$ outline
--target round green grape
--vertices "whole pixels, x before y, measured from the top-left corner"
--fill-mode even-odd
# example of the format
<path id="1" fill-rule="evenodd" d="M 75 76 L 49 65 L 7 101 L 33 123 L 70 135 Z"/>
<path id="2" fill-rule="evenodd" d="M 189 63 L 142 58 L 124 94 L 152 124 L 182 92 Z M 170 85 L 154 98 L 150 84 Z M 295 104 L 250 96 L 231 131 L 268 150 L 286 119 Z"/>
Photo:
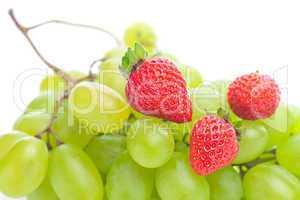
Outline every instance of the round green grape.
<path id="1" fill-rule="evenodd" d="M 97 83 L 103 84 L 111 88 L 119 93 L 125 99 L 126 99 L 125 90 L 125 86 L 126 88 L 127 81 L 123 75 L 121 73 L 119 69 L 114 69 L 116 70 L 101 70 L 98 74 L 96 80 Z"/>
<path id="2" fill-rule="evenodd" d="M 48 176 L 39 187 L 39 188 L 29 195 L 27 196 L 27 200 L 59 200 L 59 199 L 53 189 L 51 185 Z"/>
<path id="3" fill-rule="evenodd" d="M 120 64 L 121 66 L 121 61 L 119 59 L 115 59 L 111 58 L 113 59 L 108 59 L 101 63 L 99 67 L 99 70 L 119 70 Z"/>
<path id="4" fill-rule="evenodd" d="M 262 164 L 256 166 L 248 171 L 245 176 L 243 181 L 244 193 L 247 200 L 296 200 L 300 199 L 300 182 L 297 178 L 280 166 L 268 164 Z"/>
<path id="5" fill-rule="evenodd" d="M 70 107 L 75 116 L 81 121 L 86 121 L 90 129 L 100 133 L 112 133 L 121 130 L 127 121 L 131 112 L 131 110 L 124 98 L 112 89 L 102 84 L 91 82 L 81 82 L 74 87 L 71 92 L 69 99 Z"/>
<path id="6" fill-rule="evenodd" d="M 129 47 L 134 47 L 135 43 L 137 42 L 144 46 L 149 53 L 152 53 L 153 51 L 156 47 L 157 37 L 155 33 L 152 28 L 148 24 L 142 23 L 134 23 L 136 24 L 132 24 L 130 27 L 129 26 L 125 32 L 124 36 L 124 40 L 125 44 Z"/>
<path id="7" fill-rule="evenodd" d="M 288 105 L 288 116 L 289 128 L 289 132 L 293 134 L 299 134 L 300 132 L 300 108 L 297 107 L 293 105 Z"/>
<path id="8" fill-rule="evenodd" d="M 217 114 L 219 109 L 222 108 L 222 104 L 219 93 L 215 88 L 210 85 L 204 85 L 204 86 L 191 90 L 191 95 L 190 93 L 193 109 L 193 119 L 196 120 L 204 116 L 208 113 L 213 114 Z"/>
<path id="9" fill-rule="evenodd" d="M 174 145 L 175 147 L 174 140 L 172 134 L 166 125 L 156 120 L 146 119 L 142 119 L 134 122 L 131 126 L 127 135 L 127 148 L 130 154 L 134 161 L 135 161 L 142 166 L 148 168 L 156 168 L 161 166 L 167 162 L 171 158 L 174 151 Z"/>
<path id="10" fill-rule="evenodd" d="M 216 80 L 218 81 L 214 81 L 210 84 L 212 88 L 214 88 L 217 92 L 218 90 L 219 95 L 221 108 L 229 115 L 228 118 L 230 119 L 228 119 L 231 123 L 235 123 L 241 120 L 231 109 L 228 102 L 227 96 L 228 88 L 231 82 L 232 81 L 226 80 Z"/>
<path id="11" fill-rule="evenodd" d="M 243 191 L 241 178 L 237 171 L 232 168 L 234 167 L 227 167 L 222 169 L 221 169 L 214 173 L 208 176 L 207 175 L 207 180 L 210 186 L 210 199 L 213 200 L 239 200 L 241 199 L 243 195 Z"/>
<path id="12" fill-rule="evenodd" d="M 117 47 L 119 48 L 114 48 L 108 51 L 104 54 L 103 60 L 105 61 L 111 59 L 118 60 L 119 62 L 120 63 L 123 56 L 124 56 L 125 52 L 126 52 L 124 48 L 123 48 Z"/>
<path id="13" fill-rule="evenodd" d="M 135 163 L 131 158 L 128 153 L 123 153 L 116 159 L 111 168 L 107 176 L 106 193 L 109 200 L 149 200 L 151 196 L 153 189 L 153 170 L 144 168 Z"/>
<path id="14" fill-rule="evenodd" d="M 297 135 L 290 137 L 287 141 L 278 146 L 276 156 L 279 163 L 282 166 L 297 176 L 300 177 L 300 135 Z"/>
<path id="15" fill-rule="evenodd" d="M 126 147 L 126 139 L 124 136 L 118 135 L 101 135 L 103 136 L 98 136 L 92 139 L 92 140 L 87 146 L 85 150 L 86 152 L 93 161 L 98 169 L 102 174 L 106 175 L 111 167 L 114 161 L 121 153 L 125 151 Z"/>
<path id="16" fill-rule="evenodd" d="M 168 162 L 168 163 L 161 167 L 157 169 L 155 178 L 157 191 L 162 200 L 199 200 L 209 200 L 209 186 L 205 178 L 200 176 L 193 172 L 189 164 L 188 157 L 184 154 L 179 152 L 175 152 L 172 158 Z"/>
<path id="17" fill-rule="evenodd" d="M 189 89 L 198 88 L 196 87 L 201 87 L 203 84 L 203 79 L 201 74 L 195 69 L 191 67 L 184 65 L 179 65 L 179 69 L 182 74 L 183 75 L 186 82 L 187 88 Z"/>
<path id="18" fill-rule="evenodd" d="M 279 145 L 287 140 L 290 135 L 289 131 L 288 122 L 288 108 L 286 104 L 281 103 L 277 109 L 274 115 L 269 118 L 261 120 L 260 120 L 266 128 L 269 134 L 269 141 L 267 147 L 267 149 L 271 149 L 274 147 Z"/>
<path id="19" fill-rule="evenodd" d="M 55 108 L 55 103 L 59 97 L 60 96 L 55 93 L 51 92 L 44 92 L 30 102 L 26 109 L 26 113 L 39 111 L 40 112 L 49 113 L 53 113 Z"/>
<path id="20" fill-rule="evenodd" d="M 66 100 L 60 110 L 58 114 L 51 127 L 52 131 L 52 134 L 56 135 L 59 139 L 62 142 L 66 144 L 71 144 L 76 145 L 80 147 L 84 147 L 87 145 L 94 135 L 95 134 L 83 125 L 85 124 L 80 124 L 79 120 L 73 116 L 69 108 L 68 101 Z"/>
<path id="21" fill-rule="evenodd" d="M 49 172 L 50 183 L 54 190 L 60 200 L 103 200 L 103 186 L 102 179 L 92 161 L 84 151 L 74 145 L 65 144 L 60 146 L 53 150 L 50 157 Z"/>
<path id="22" fill-rule="evenodd" d="M 264 152 L 268 144 L 269 135 L 265 127 L 259 123 L 255 121 L 254 122 L 248 121 L 242 121 L 242 126 L 238 129 L 240 136 L 240 147 L 239 152 L 237 157 L 234 161 L 235 164 L 239 164 L 249 162 L 256 159 L 257 158 Z"/>
<path id="23" fill-rule="evenodd" d="M 15 123 L 13 127 L 16 130 L 21 131 L 33 136 L 42 132 L 46 130 L 48 127 L 52 117 L 51 114 L 37 111 L 39 112 L 34 112 L 26 113 L 20 116 Z"/>
<path id="24" fill-rule="evenodd" d="M 1 149 L 0 154 L 0 160 L 12 149 L 19 140 L 21 138 L 28 136 L 28 135 L 22 132 L 18 131 L 12 131 L 12 132 L 0 136 L 0 145 Z"/>
<path id="25" fill-rule="evenodd" d="M 44 179 L 46 175 L 47 171 L 48 161 L 48 150 L 46 144 L 42 141 L 30 136 L 24 136 L 24 133 L 13 133 L 13 136 L 7 135 L 1 136 L 0 141 L 0 149 L 6 153 L 1 153 L 0 162 L 0 191 L 6 195 L 10 197 L 16 198 L 25 196 L 31 193 L 37 189 Z"/>

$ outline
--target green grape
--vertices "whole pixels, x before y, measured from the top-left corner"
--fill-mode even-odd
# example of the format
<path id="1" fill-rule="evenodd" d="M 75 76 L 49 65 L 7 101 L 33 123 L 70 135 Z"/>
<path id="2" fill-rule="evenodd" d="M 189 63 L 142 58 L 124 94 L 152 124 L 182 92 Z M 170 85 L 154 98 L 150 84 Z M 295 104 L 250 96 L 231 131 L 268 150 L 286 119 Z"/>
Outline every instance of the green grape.
<path id="1" fill-rule="evenodd" d="M 27 200 L 59 200 L 59 199 L 53 189 L 51 185 L 48 177 L 46 177 L 42 184 L 39 187 L 39 188 L 29 195 L 27 196 Z"/>
<path id="2" fill-rule="evenodd" d="M 20 116 L 15 123 L 13 128 L 16 130 L 21 131 L 34 136 L 35 135 L 44 131 L 47 129 L 50 123 L 52 116 L 51 118 L 51 114 L 42 112 L 29 112 L 31 113 L 26 113 Z"/>
<path id="3" fill-rule="evenodd" d="M 40 91 L 43 92 L 51 91 L 55 93 L 59 93 L 64 91 L 67 87 L 66 82 L 59 76 L 55 74 L 54 75 L 50 75 L 45 77 L 40 84 Z M 86 76 L 84 73 L 77 71 L 71 71 L 67 73 L 72 77 L 70 78 L 78 79 L 82 78 Z"/>
<path id="4" fill-rule="evenodd" d="M 189 164 L 187 156 L 179 152 L 175 152 L 172 158 L 168 162 L 168 163 L 161 167 L 157 169 L 155 178 L 156 182 L 156 188 L 161 199 L 164 200 L 209 200 L 209 186 L 205 178 L 194 173 Z"/>
<path id="5" fill-rule="evenodd" d="M 300 182 L 297 178 L 280 166 L 268 164 L 262 164 L 256 166 L 248 171 L 245 176 L 243 181 L 244 193 L 247 200 L 296 200 L 300 199 Z"/>
<path id="6" fill-rule="evenodd" d="M 204 86 L 190 90 L 190 98 L 192 102 L 193 115 L 192 120 L 187 127 L 188 133 L 190 133 L 194 124 L 205 115 L 210 114 L 217 115 L 220 109 L 222 109 L 224 105 L 223 102 L 224 101 L 221 97 L 219 92 L 218 91 L 215 86 L 211 85 L 204 85 Z"/>
<path id="7" fill-rule="evenodd" d="M 119 48 L 114 48 L 108 51 L 104 54 L 103 60 L 105 60 L 105 61 L 110 59 L 114 59 L 119 60 L 119 64 L 121 61 L 121 60 L 125 53 L 126 52 L 125 49 L 118 47 Z"/>
<path id="8" fill-rule="evenodd" d="M 116 159 L 111 168 L 107 176 L 106 193 L 109 200 L 146 200 L 150 199 L 153 189 L 153 170 L 144 168 L 135 163 L 130 157 L 128 153 L 123 153 Z"/>
<path id="9" fill-rule="evenodd" d="M 218 110 L 222 106 L 219 93 L 218 92 L 215 88 L 210 85 L 205 85 L 201 87 L 191 90 L 191 98 L 193 109 L 193 119 L 198 119 L 202 117 L 208 113 L 213 114 L 217 114 Z"/>
<path id="10" fill-rule="evenodd" d="M 210 192 L 211 196 L 210 199 L 213 200 L 239 200 L 241 199 L 243 195 L 243 191 L 241 177 L 233 167 L 227 167 L 222 169 L 221 169 L 214 173 L 208 176 L 207 175 L 207 180 L 210 186 Z"/>
<path id="11" fill-rule="evenodd" d="M 49 170 L 49 174 L 50 182 L 55 192 L 60 200 L 103 200 L 103 185 L 101 177 L 93 163 L 86 153 L 81 150 L 81 149 L 74 145 L 65 144 L 58 147 L 52 151 L 50 158 Z"/>
<path id="12" fill-rule="evenodd" d="M 229 85 L 230 85 L 231 81 L 225 80 L 216 80 L 218 81 L 214 81 L 210 84 L 217 92 L 218 90 L 219 95 L 221 108 L 229 115 L 229 120 L 231 123 L 235 123 L 241 120 L 231 109 L 228 103 L 227 97 L 227 93 Z"/>
<path id="13" fill-rule="evenodd" d="M 234 161 L 235 164 L 239 164 L 249 162 L 256 159 L 257 158 L 264 152 L 267 146 L 269 137 L 268 133 L 264 126 L 259 123 L 255 121 L 254 122 L 248 121 L 244 121 L 243 120 L 242 125 L 238 130 L 240 135 L 240 147 L 239 152 L 237 157 Z"/>
<path id="14" fill-rule="evenodd" d="M 278 145 L 276 156 L 279 163 L 282 166 L 288 170 L 293 173 L 300 178 L 300 135 L 296 135 L 291 137 L 285 142 L 279 146 Z"/>
<path id="15" fill-rule="evenodd" d="M 0 145 L 1 149 L 0 154 L 0 160 L 13 148 L 20 138 L 22 138 L 28 136 L 28 135 L 22 132 L 18 131 L 13 131 L 7 134 L 3 135 L 0 136 Z"/>
<path id="16" fill-rule="evenodd" d="M 275 146 L 277 146 L 286 141 L 290 135 L 289 131 L 288 130 L 288 109 L 286 105 L 282 103 L 283 104 L 280 104 L 276 111 L 274 115 L 269 118 L 261 120 L 261 121 L 266 128 L 269 134 L 269 141 L 267 147 L 267 149 L 271 149 Z"/>
<path id="17" fill-rule="evenodd" d="M 299 134 L 300 132 L 300 109 L 297 107 L 293 105 L 288 105 L 288 118 L 289 128 L 289 132 L 295 134 Z"/>
<path id="18" fill-rule="evenodd" d="M 103 84 L 113 89 L 119 93 L 125 100 L 126 96 L 125 93 L 125 89 L 127 82 L 127 81 L 123 75 L 121 73 L 119 69 L 114 69 L 116 70 L 101 70 L 98 74 L 96 80 L 97 83 Z"/>
<path id="19" fill-rule="evenodd" d="M 38 111 L 48 113 L 53 113 L 55 108 L 55 103 L 58 98 L 59 98 L 57 94 L 52 92 L 44 92 L 30 102 L 26 109 L 26 113 Z"/>
<path id="20" fill-rule="evenodd" d="M 60 110 L 55 120 L 52 125 L 52 131 L 59 139 L 63 143 L 76 145 L 80 147 L 85 147 L 89 142 L 94 135 L 92 132 L 90 132 L 88 128 L 80 124 L 79 120 L 74 117 L 71 112 L 68 106 L 68 101 L 66 100 Z"/>
<path id="21" fill-rule="evenodd" d="M 47 147 L 44 142 L 33 137 L 29 136 L 24 136 L 24 133 L 13 132 L 13 135 L 5 135 L 1 136 L 0 141 L 0 148 L 2 152 L 0 159 L 0 191 L 6 195 L 10 197 L 14 197 L 16 198 L 28 195 L 38 188 L 44 179 L 46 175 L 48 163 L 48 151 Z"/>
<path id="22" fill-rule="evenodd" d="M 124 124 L 126 123 L 131 111 L 126 102 L 124 98 L 112 89 L 104 85 L 96 83 L 90 82 L 81 82 L 74 87 L 71 92 L 69 99 L 71 109 L 75 116 L 81 121 L 86 121 L 91 130 L 102 133 L 112 133 L 118 131 L 123 128 Z"/>
<path id="23" fill-rule="evenodd" d="M 98 136 L 94 138 L 93 139 L 87 146 L 85 150 L 86 152 L 93 161 L 96 166 L 101 173 L 105 175 L 107 174 L 112 165 L 114 161 L 121 153 L 125 151 L 126 147 L 126 139 L 124 136 L 118 135 L 101 135 L 103 136 Z"/>
<path id="24" fill-rule="evenodd" d="M 111 58 L 113 59 L 108 59 L 101 63 L 99 67 L 99 70 L 119 70 L 120 64 L 121 66 L 121 61 L 118 59 Z"/>
<path id="25" fill-rule="evenodd" d="M 184 65 L 179 65 L 179 69 L 182 74 L 183 75 L 186 82 L 187 86 L 188 89 L 192 89 L 194 88 L 201 87 L 203 84 L 203 79 L 201 74 L 195 69 L 191 67 Z"/>
<path id="26" fill-rule="evenodd" d="M 127 135 L 127 148 L 130 154 L 134 161 L 135 161 L 142 166 L 148 168 L 156 168 L 161 166 L 167 162 L 171 158 L 174 151 L 174 139 L 167 126 L 167 125 L 162 122 L 157 120 L 146 119 L 142 119 L 134 122 L 131 126 Z"/>
<path id="27" fill-rule="evenodd" d="M 46 76 L 41 82 L 40 85 L 40 91 L 43 92 L 51 91 L 56 93 L 57 92 L 61 92 L 65 90 L 66 88 L 66 84 L 64 80 L 59 76 L 55 74 L 53 75 Z"/>
<path id="28" fill-rule="evenodd" d="M 125 32 L 124 39 L 125 44 L 129 47 L 133 47 L 135 44 L 137 42 L 143 45 L 149 53 L 152 53 L 156 46 L 157 37 L 152 28 L 148 24 L 142 23 L 134 23 L 136 24 L 132 24 Z"/>
<path id="29" fill-rule="evenodd" d="M 173 135 L 174 135 L 174 139 L 177 141 L 182 141 L 187 132 L 188 133 L 191 126 L 191 124 L 190 122 L 186 123 L 177 123 L 169 121 L 165 121 L 167 122 L 163 125 L 166 126 L 171 130 Z M 132 108 L 132 113 L 135 118 L 138 119 L 146 119 L 159 120 L 161 119 L 152 116 L 148 116 L 136 111 L 133 109 Z"/>

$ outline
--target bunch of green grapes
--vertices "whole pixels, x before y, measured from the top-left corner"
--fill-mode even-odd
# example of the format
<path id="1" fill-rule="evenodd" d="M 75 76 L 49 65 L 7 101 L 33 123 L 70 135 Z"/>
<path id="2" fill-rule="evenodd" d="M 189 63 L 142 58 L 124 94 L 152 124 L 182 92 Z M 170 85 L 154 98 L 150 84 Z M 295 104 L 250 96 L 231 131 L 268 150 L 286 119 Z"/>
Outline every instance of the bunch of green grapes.
<path id="1" fill-rule="evenodd" d="M 76 71 L 56 73 L 45 77 L 40 84 L 40 94 L 29 103 L 23 113 L 15 122 L 12 131 L 0 136 L 0 192 L 12 198 L 25 197 L 29 200 L 300 200 L 300 109 L 282 102 L 274 115 L 267 119 L 252 121 L 243 120 L 235 115 L 228 104 L 227 91 L 231 81 L 219 80 L 204 84 L 203 77 L 196 69 L 182 63 L 174 56 L 158 50 L 156 34 L 149 25 L 142 23 L 135 23 L 125 31 L 123 44 L 106 52 L 102 58 L 97 73 L 86 74 Z M 145 115 L 130 107 L 125 92 L 127 81 L 120 68 L 125 50 L 124 46 L 131 47 L 137 42 L 145 46 L 150 56 L 158 56 L 166 58 L 175 63 L 185 80 L 192 106 L 193 116 L 190 122 L 180 124 Z M 191 130 L 197 121 L 208 114 L 220 116 L 233 125 L 236 130 L 239 143 L 239 152 L 231 164 L 204 177 L 199 175 L 191 168 L 189 160 L 189 147 Z"/>

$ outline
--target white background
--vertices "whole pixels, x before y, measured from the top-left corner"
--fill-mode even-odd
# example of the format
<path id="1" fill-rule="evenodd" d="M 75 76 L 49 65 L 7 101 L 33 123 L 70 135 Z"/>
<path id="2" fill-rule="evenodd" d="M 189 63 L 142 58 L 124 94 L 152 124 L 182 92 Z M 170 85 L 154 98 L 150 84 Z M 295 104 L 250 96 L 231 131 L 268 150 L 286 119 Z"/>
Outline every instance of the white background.
<path id="1" fill-rule="evenodd" d="M 25 104 L 38 94 L 39 82 L 47 71 L 45 65 L 39 60 L 23 37 L 14 26 L 7 14 L 8 8 L 14 8 L 16 14 L 20 21 L 29 26 L 48 19 L 60 19 L 101 26 L 111 30 L 121 38 L 124 30 L 131 22 L 142 21 L 147 22 L 154 27 L 159 37 L 159 48 L 170 53 L 174 54 L 184 62 L 199 69 L 206 80 L 225 79 L 231 79 L 239 75 L 257 70 L 272 75 L 276 74 L 276 78 L 282 88 L 288 88 L 288 102 L 300 106 L 299 82 L 300 52 L 300 6 L 297 1 L 258 0 L 246 1 L 239 0 L 233 1 L 214 1 L 185 0 L 175 1 L 151 0 L 147 1 L 139 0 L 76 1 L 50 0 L 45 1 L 23 0 L 16 1 L 8 0 L 0 0 L 0 89 L 1 93 L 0 108 L 0 133 L 10 130 L 15 119 L 20 115 Z M 53 25 L 36 31 L 32 35 L 43 53 L 54 63 L 67 69 L 78 69 L 86 72 L 90 63 L 97 58 L 101 57 L 102 53 L 115 45 L 111 39 L 105 35 L 92 31 Z M 21 83 L 22 87 L 16 87 L 21 90 L 23 102 L 20 102 L 20 96 L 13 93 L 14 83 L 18 76 L 27 77 L 34 74 Z M 1 200 L 8 199 L 0 196 Z M 17 100 L 17 106 L 13 97 Z"/>

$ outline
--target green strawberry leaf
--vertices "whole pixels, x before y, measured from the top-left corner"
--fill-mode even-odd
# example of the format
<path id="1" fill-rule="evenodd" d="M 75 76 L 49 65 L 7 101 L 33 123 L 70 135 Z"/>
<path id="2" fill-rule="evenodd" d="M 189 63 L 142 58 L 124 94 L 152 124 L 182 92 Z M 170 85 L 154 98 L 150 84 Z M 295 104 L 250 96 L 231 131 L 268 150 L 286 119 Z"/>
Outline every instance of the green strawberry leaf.
<path id="1" fill-rule="evenodd" d="M 147 52 L 145 48 L 140 44 L 139 43 L 135 43 L 135 45 L 133 49 L 132 48 L 128 48 L 127 52 L 125 54 L 122 59 L 121 71 L 125 72 L 125 73 L 129 74 L 137 67 L 136 65 L 147 58 Z"/>

